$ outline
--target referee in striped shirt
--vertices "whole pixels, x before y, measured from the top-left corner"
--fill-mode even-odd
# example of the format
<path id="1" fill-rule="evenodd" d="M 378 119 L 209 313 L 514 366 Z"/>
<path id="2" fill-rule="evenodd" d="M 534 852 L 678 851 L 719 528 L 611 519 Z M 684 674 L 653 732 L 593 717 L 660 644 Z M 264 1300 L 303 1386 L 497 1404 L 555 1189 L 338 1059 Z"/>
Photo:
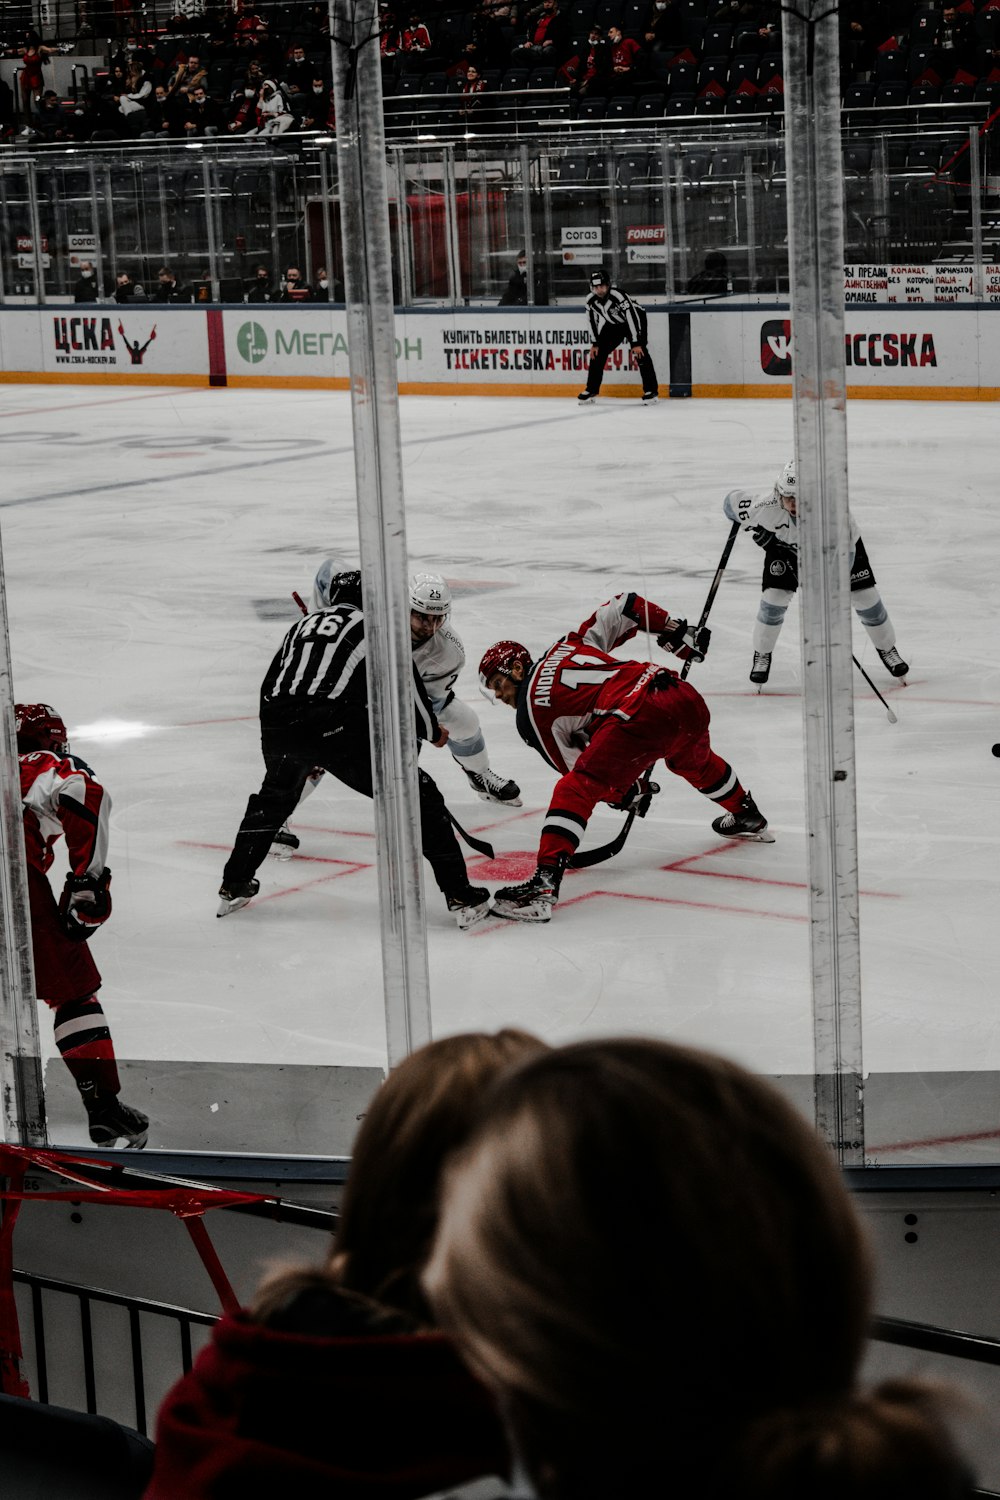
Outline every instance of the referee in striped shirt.
<path id="1" fill-rule="evenodd" d="M 259 791 L 250 797 L 232 852 L 224 868 L 218 917 L 244 907 L 260 889 L 255 876 L 278 831 L 298 805 L 307 776 L 319 765 L 345 784 L 371 798 L 373 789 L 368 713 L 367 657 L 359 573 L 344 573 L 331 582 L 331 606 L 307 615 L 290 629 L 271 664 L 261 688 L 260 718 L 265 777 Z M 489 911 L 489 891 L 471 886 L 449 813 L 437 785 L 425 771 L 418 769 L 422 849 L 460 927 L 471 926 Z M 442 747 L 449 734 L 437 722 L 421 678 L 413 668 L 413 700 L 416 737 Z"/>
<path id="2" fill-rule="evenodd" d="M 585 302 L 592 333 L 592 341 L 586 389 L 579 394 L 578 400 L 582 403 L 593 401 L 599 395 L 608 356 L 626 339 L 637 359 L 642 386 L 642 402 L 654 402 L 658 396 L 657 375 L 648 351 L 647 338 L 647 316 L 645 310 L 623 291 L 611 285 L 609 274 L 603 268 L 591 274 L 591 293 Z"/>

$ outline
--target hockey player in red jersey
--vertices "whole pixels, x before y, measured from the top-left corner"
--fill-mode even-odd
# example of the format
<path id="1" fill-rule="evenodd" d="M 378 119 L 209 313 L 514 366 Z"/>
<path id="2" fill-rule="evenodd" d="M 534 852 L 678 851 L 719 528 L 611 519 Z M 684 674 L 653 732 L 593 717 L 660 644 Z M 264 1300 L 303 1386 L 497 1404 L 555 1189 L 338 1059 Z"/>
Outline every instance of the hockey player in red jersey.
<path id="1" fill-rule="evenodd" d="M 60 716 L 47 704 L 15 704 L 34 969 L 37 995 L 53 1009 L 55 1041 L 83 1099 L 88 1116 L 90 1138 L 96 1145 L 111 1146 L 122 1136 L 132 1149 L 146 1145 L 148 1117 L 119 1100 L 120 1085 L 111 1035 L 97 995 L 102 980 L 86 942 L 111 914 L 110 871 L 106 864 L 110 799 L 85 762 L 70 754 L 66 727 Z M 53 846 L 61 835 L 66 839 L 70 866 L 58 904 L 47 875 L 53 861 Z"/>
<path id="2" fill-rule="evenodd" d="M 480 664 L 480 684 L 486 696 L 515 707 L 519 735 L 560 773 L 543 826 L 536 872 L 529 881 L 496 892 L 494 913 L 518 921 L 547 921 L 557 900 L 563 871 L 580 842 L 595 805 L 601 800 L 625 809 L 648 801 L 654 788 L 647 776 L 657 759 L 726 811 L 711 824 L 716 834 L 773 843 L 765 819 L 731 767 L 712 748 L 709 737 L 709 710 L 699 692 L 672 670 L 652 663 L 614 657 L 608 653 L 632 638 L 641 627 L 655 634 L 659 645 L 683 658 L 704 659 L 711 632 L 695 629 L 634 593 L 616 595 L 533 663 L 525 646 L 504 640 L 487 649 Z"/>

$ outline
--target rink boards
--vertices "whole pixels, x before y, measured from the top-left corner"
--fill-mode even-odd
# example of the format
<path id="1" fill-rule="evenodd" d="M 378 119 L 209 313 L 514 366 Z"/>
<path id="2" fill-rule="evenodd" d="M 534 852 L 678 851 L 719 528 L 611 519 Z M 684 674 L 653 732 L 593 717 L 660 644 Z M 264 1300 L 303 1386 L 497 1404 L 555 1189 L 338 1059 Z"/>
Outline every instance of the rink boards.
<path id="1" fill-rule="evenodd" d="M 170 307 L 144 303 L 125 306 L 83 305 L 7 308 L 0 312 L 0 381 L 346 389 L 349 383 L 346 313 L 342 307 L 281 305 L 220 307 Z M 399 389 L 403 394 L 576 396 L 584 377 L 591 339 L 582 307 L 401 310 L 395 315 Z M 1000 307 L 991 304 L 887 305 L 874 303 L 845 309 L 845 354 L 848 394 L 861 398 L 1000 400 L 1000 339 L 989 336 L 1000 318 Z M 787 307 L 730 302 L 725 306 L 649 307 L 649 344 L 663 396 L 784 397 L 792 392 L 791 325 Z M 627 349 L 619 348 L 609 360 L 603 395 L 639 396 L 638 376 Z"/>

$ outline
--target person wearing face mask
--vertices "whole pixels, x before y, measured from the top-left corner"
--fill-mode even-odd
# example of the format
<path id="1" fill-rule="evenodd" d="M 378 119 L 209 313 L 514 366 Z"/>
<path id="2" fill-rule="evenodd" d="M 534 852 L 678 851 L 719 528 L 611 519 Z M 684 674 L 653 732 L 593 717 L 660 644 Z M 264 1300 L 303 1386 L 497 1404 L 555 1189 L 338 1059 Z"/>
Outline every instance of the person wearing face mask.
<path id="1" fill-rule="evenodd" d="M 677 0 L 656 0 L 649 17 L 644 34 L 645 45 L 649 50 L 659 52 L 677 50 L 684 43 L 684 29 L 683 20 Z"/>
<path id="2" fill-rule="evenodd" d="M 236 89 L 230 98 L 227 128 L 229 133 L 238 134 L 248 134 L 256 129 L 258 87 L 248 80 L 246 84 Z"/>
<path id="3" fill-rule="evenodd" d="M 345 302 L 345 297 L 343 284 L 335 280 L 331 281 L 325 267 L 321 267 L 317 269 L 315 281 L 316 289 L 315 294 L 318 300 L 327 300 L 335 302 Z"/>
<path id="4" fill-rule="evenodd" d="M 293 266 L 286 269 L 284 289 L 276 300 L 280 302 L 305 302 L 313 300 L 314 295 L 311 287 L 305 281 L 300 270 Z"/>
<path id="5" fill-rule="evenodd" d="M 92 263 L 88 261 L 82 261 L 80 265 L 80 276 L 73 289 L 74 303 L 98 302 L 99 298 L 96 276 Z"/>
<path id="6" fill-rule="evenodd" d="M 300 130 L 335 130 L 336 125 L 334 97 L 333 90 L 328 88 L 324 79 L 320 74 L 313 78 L 308 91 L 304 97 L 300 123 Z"/>
<path id="7" fill-rule="evenodd" d="M 268 302 L 272 299 L 271 277 L 268 268 L 263 265 L 257 265 L 254 276 L 247 286 L 244 301 L 248 303 L 263 303 Z"/>

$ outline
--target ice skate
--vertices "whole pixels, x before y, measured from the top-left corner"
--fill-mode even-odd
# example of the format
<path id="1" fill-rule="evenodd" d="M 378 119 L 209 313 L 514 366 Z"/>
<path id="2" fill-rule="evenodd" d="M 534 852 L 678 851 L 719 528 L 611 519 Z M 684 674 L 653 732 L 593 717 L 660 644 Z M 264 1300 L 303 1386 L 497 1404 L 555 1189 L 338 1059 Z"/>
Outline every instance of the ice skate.
<path id="1" fill-rule="evenodd" d="M 562 869 L 539 867 L 529 880 L 519 885 L 503 888 L 497 891 L 494 900 L 494 914 L 507 919 L 522 922 L 549 922 L 558 897 L 561 881 Z"/>
<path id="2" fill-rule="evenodd" d="M 464 771 L 470 783 L 477 793 L 481 800 L 517 807 L 522 805 L 519 786 L 512 780 L 507 780 L 489 768 L 481 772 L 474 772 L 463 766 Z"/>
<path id="3" fill-rule="evenodd" d="M 254 878 L 245 882 L 235 883 L 231 886 L 220 886 L 219 895 L 221 899 L 217 917 L 223 917 L 246 906 L 258 892 L 260 888 L 260 882 Z"/>
<path id="4" fill-rule="evenodd" d="M 642 391 L 641 400 L 643 404 L 652 404 L 658 401 L 659 394 L 657 389 L 651 389 Z"/>
<path id="5" fill-rule="evenodd" d="M 126 1104 L 117 1095 L 87 1090 L 82 1088 L 81 1092 L 88 1115 L 90 1140 L 96 1145 L 104 1147 L 113 1147 L 120 1137 L 124 1137 L 126 1149 L 141 1149 L 145 1147 L 148 1135 L 149 1120 L 142 1112 Z"/>
<path id="6" fill-rule="evenodd" d="M 463 889 L 448 896 L 447 901 L 448 908 L 455 916 L 459 929 L 466 930 L 478 924 L 490 914 L 491 906 L 490 892 L 485 888 L 479 888 L 469 885 Z"/>
<path id="7" fill-rule="evenodd" d="M 271 856 L 284 861 L 290 859 L 292 855 L 300 846 L 300 839 L 284 824 L 277 831 L 272 841 L 270 852 Z"/>
<path id="8" fill-rule="evenodd" d="M 597 396 L 585 390 L 578 394 L 578 402 L 584 404 L 592 402 L 596 400 Z"/>
<path id="9" fill-rule="evenodd" d="M 909 670 L 909 664 L 903 660 L 895 646 L 887 650 L 878 649 L 878 655 L 887 669 L 894 678 L 902 678 L 906 676 Z"/>
<path id="10" fill-rule="evenodd" d="M 739 808 L 736 812 L 726 812 L 712 823 L 713 831 L 722 836 L 742 839 L 747 841 L 774 842 L 774 837 L 768 830 L 767 821 L 760 812 L 753 800 L 751 793 L 745 793 Z"/>
<path id="11" fill-rule="evenodd" d="M 755 684 L 762 685 L 768 681 L 772 658 L 771 653 L 764 653 L 755 651 L 753 663 L 748 679 Z"/>

